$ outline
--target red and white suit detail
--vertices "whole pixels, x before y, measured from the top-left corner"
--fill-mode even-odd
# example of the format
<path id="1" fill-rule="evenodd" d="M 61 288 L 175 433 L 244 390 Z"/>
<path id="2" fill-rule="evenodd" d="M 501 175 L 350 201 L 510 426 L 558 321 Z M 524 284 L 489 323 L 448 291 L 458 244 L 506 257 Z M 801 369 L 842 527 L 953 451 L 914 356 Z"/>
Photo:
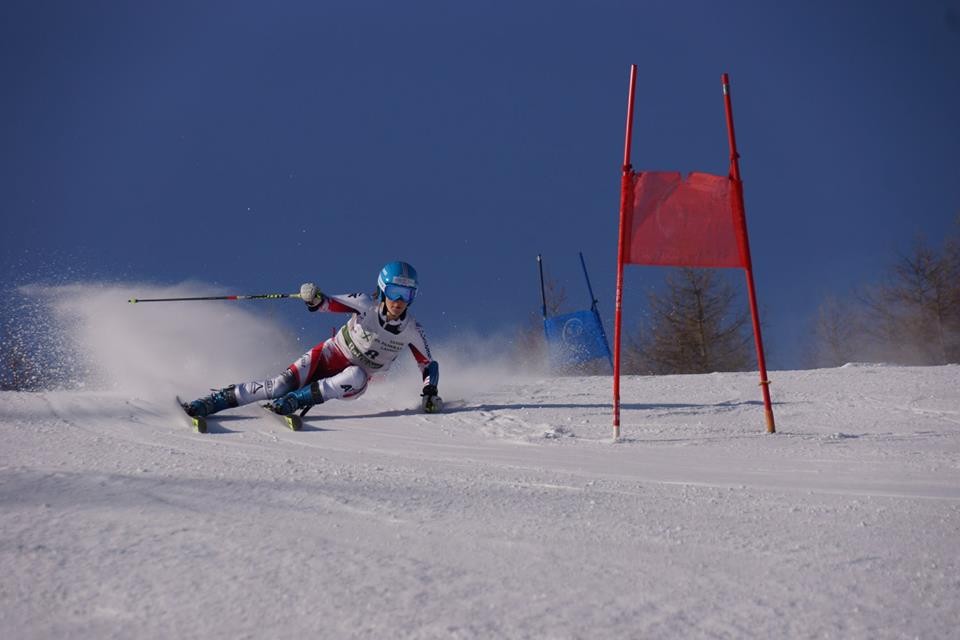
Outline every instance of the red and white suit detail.
<path id="1" fill-rule="evenodd" d="M 335 335 L 306 352 L 277 377 L 268 380 L 249 382 L 236 385 L 236 393 L 239 404 L 281 397 L 289 392 L 317 382 L 324 400 L 356 398 L 363 393 L 372 374 L 386 372 L 402 351 L 409 349 L 414 357 L 422 374 L 426 377 L 432 357 L 422 328 L 407 310 L 398 320 L 387 320 L 381 303 L 366 294 L 354 293 L 344 295 L 326 296 L 321 304 L 310 307 L 310 311 L 353 314 L 348 322 L 339 329 Z"/>

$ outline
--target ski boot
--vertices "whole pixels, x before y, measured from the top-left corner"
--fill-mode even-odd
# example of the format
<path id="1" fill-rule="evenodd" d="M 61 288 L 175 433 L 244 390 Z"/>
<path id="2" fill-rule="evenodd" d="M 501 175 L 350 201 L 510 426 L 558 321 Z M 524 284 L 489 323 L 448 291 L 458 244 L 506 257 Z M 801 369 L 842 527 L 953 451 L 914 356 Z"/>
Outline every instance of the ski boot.
<path id="1" fill-rule="evenodd" d="M 204 417 L 228 408 L 238 407 L 238 403 L 235 392 L 235 388 L 233 385 L 219 390 L 213 390 L 212 394 L 182 405 L 189 416 L 194 417 Z"/>
<path id="2" fill-rule="evenodd" d="M 443 402 L 438 393 L 436 385 L 431 385 L 429 384 L 424 386 L 421 398 L 421 409 L 426 413 L 438 413 L 443 411 Z"/>
<path id="3" fill-rule="evenodd" d="M 319 384 L 315 382 L 310 385 L 295 391 L 288 393 L 281 397 L 276 399 L 264 406 L 275 413 L 282 415 L 290 415 L 300 410 L 302 415 L 314 405 L 322 403 L 323 399 L 319 389 Z"/>

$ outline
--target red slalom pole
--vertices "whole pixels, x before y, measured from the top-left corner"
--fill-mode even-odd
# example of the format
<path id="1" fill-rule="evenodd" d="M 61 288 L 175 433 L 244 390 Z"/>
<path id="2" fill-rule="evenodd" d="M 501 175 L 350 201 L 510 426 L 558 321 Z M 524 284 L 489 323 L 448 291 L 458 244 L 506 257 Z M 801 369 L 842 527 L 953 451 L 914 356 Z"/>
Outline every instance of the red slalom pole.
<path id="1" fill-rule="evenodd" d="M 770 382 L 767 374 L 752 267 L 752 262 L 745 216 L 745 209 L 742 184 L 739 167 L 739 155 L 736 144 L 728 73 L 722 73 L 722 89 L 724 98 L 730 155 L 730 174 L 734 184 L 734 213 L 738 226 L 741 253 L 744 264 L 757 354 L 761 388 L 764 402 L 767 433 L 775 433 L 775 423 L 769 389 Z"/>
<path id="2" fill-rule="evenodd" d="M 614 408 L 613 425 L 613 437 L 616 442 L 620 437 L 620 387 L 622 299 L 624 256 L 626 248 L 626 238 L 627 232 L 626 219 L 629 208 L 633 206 L 632 197 L 632 180 L 631 147 L 637 66 L 631 64 L 626 124 L 624 155 L 622 168 L 617 270 L 615 305 L 614 334 L 613 401 Z"/>

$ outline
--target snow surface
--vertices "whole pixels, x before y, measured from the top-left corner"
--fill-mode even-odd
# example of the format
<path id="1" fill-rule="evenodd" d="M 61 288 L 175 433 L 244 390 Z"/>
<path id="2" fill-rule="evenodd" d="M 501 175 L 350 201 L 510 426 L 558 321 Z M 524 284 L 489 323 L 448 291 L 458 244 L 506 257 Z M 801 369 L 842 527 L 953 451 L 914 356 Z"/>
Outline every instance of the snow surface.
<path id="1" fill-rule="evenodd" d="M 171 398 L 250 377 L 278 356 L 284 365 L 304 349 L 252 307 L 109 305 L 117 290 L 83 291 L 62 330 L 87 361 L 88 381 L 83 389 L 34 393 L 0 392 L 0 630 L 1 638 L 744 638 L 956 638 L 960 611 L 960 366 L 909 368 L 874 365 L 771 373 L 778 434 L 766 435 L 756 373 L 623 378 L 623 441 L 611 442 L 610 378 L 523 377 L 496 361 L 477 366 L 459 349 L 436 344 L 443 396 L 455 406 L 441 416 L 417 413 L 417 376 L 408 368 L 377 382 L 358 401 L 323 404 L 307 417 L 305 431 L 291 433 L 255 405 L 225 412 L 204 436 L 190 431 Z M 216 375 L 202 376 L 204 358 Z"/>

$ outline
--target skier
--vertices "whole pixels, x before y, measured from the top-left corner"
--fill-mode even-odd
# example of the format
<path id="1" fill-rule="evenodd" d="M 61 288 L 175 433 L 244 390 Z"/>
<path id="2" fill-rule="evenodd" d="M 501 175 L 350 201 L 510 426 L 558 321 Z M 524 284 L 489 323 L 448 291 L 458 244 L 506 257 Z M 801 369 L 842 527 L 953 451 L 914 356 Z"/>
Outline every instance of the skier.
<path id="1" fill-rule="evenodd" d="M 431 413 L 443 409 L 437 387 L 440 366 L 432 358 L 422 328 L 408 311 L 418 291 L 417 273 L 409 263 L 395 261 L 384 266 L 378 275 L 378 285 L 373 297 L 363 293 L 328 296 L 319 291 L 314 283 L 303 283 L 299 294 L 311 312 L 352 313 L 351 318 L 332 337 L 310 349 L 279 375 L 271 379 L 234 384 L 182 405 L 189 416 L 202 418 L 225 409 L 265 400 L 271 401 L 265 407 L 281 415 L 289 415 L 329 400 L 356 398 L 365 392 L 369 378 L 374 373 L 385 372 L 405 347 L 410 349 L 423 376 L 421 407 Z"/>

